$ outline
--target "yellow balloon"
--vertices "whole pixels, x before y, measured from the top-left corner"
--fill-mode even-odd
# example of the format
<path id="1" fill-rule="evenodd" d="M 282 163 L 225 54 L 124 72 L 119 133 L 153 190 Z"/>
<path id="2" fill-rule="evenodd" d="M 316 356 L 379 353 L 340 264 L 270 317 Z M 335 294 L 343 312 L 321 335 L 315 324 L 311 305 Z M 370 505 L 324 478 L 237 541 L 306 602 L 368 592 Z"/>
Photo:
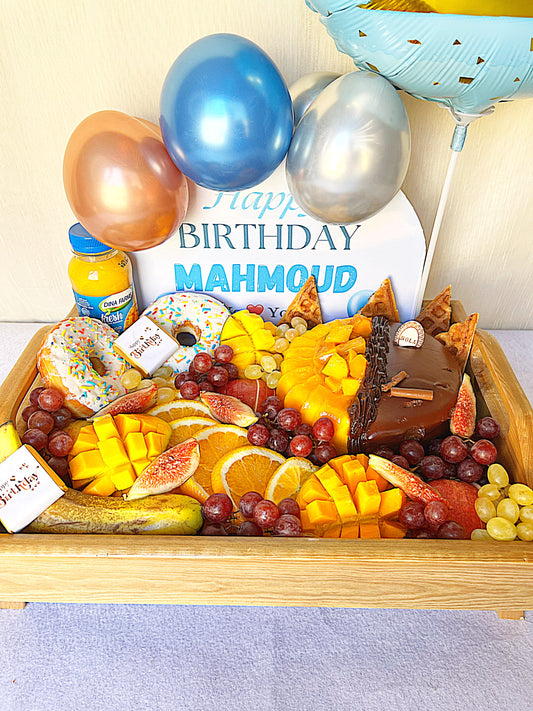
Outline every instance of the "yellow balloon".
<path id="1" fill-rule="evenodd" d="M 360 6 L 367 9 L 410 12 L 434 12 L 444 14 L 455 14 L 485 16 L 533 17 L 533 10 L 531 0 L 430 0 L 426 2 L 422 0 L 372 0 L 368 3 Z"/>

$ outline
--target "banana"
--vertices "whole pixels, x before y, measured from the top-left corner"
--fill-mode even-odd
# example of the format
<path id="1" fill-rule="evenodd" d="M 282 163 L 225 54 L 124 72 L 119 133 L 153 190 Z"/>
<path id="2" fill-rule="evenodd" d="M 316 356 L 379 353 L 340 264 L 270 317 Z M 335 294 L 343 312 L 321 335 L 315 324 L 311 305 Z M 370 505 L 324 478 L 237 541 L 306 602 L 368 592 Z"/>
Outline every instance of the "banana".
<path id="1" fill-rule="evenodd" d="M 3 461 L 20 447 L 23 445 L 12 421 L 8 421 L 0 425 L 0 462 Z"/>
<path id="2" fill-rule="evenodd" d="M 203 523 L 201 503 L 190 497 L 176 494 L 167 494 L 151 496 L 141 499 L 127 502 L 115 497 L 101 497 L 89 495 L 69 488 L 64 495 L 47 509 L 25 529 L 22 533 L 97 534 L 155 534 L 192 535 L 197 533 Z"/>

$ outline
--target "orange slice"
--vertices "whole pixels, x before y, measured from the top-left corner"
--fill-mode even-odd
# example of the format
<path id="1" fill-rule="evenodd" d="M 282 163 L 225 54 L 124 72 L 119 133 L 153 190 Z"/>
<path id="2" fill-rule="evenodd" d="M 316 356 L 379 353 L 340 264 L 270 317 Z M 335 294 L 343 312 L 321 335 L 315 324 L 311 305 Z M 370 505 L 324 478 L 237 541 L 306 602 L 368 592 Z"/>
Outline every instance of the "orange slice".
<path id="1" fill-rule="evenodd" d="M 215 465 L 220 458 L 227 453 L 249 444 L 246 430 L 237 426 L 233 425 L 218 424 L 201 430 L 194 436 L 198 442 L 200 449 L 200 463 L 194 475 L 196 482 L 209 494 L 213 493 L 211 482 L 211 474 Z"/>
<path id="2" fill-rule="evenodd" d="M 291 457 L 281 464 L 275 471 L 266 486 L 264 496 L 265 498 L 273 501 L 277 504 L 286 497 L 296 498 L 302 485 L 311 474 L 318 470 L 318 467 L 312 464 L 308 459 L 299 457 Z"/>
<path id="3" fill-rule="evenodd" d="M 282 455 L 266 448 L 248 445 L 227 453 L 216 462 L 211 475 L 211 485 L 213 492 L 227 493 L 233 501 L 236 508 L 242 495 L 249 491 L 256 491 L 263 495 L 269 481 L 274 473 L 285 460 Z"/>
<path id="4" fill-rule="evenodd" d="M 215 420 L 209 417 L 192 416 L 194 417 L 183 417 L 169 422 L 172 428 L 169 444 L 168 446 L 172 447 L 196 435 L 201 430 L 219 423 Z"/>
<path id="5" fill-rule="evenodd" d="M 210 417 L 211 413 L 207 405 L 198 400 L 177 399 L 163 404 L 157 405 L 149 410 L 146 414 L 154 415 L 168 422 L 181 418 L 198 416 L 203 417 Z"/>

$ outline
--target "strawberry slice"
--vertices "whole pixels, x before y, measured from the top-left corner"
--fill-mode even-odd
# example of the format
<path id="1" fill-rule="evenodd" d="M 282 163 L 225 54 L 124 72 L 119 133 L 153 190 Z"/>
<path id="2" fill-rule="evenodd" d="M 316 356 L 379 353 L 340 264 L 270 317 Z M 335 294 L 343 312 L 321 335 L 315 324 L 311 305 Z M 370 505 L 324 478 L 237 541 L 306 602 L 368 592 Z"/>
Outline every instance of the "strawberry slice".
<path id="1" fill-rule="evenodd" d="M 148 466 L 136 480 L 124 498 L 129 501 L 152 495 L 166 493 L 181 485 L 194 474 L 199 464 L 200 458 L 199 445 L 197 439 L 191 438 L 164 452 L 151 462 Z"/>
<path id="2" fill-rule="evenodd" d="M 432 501 L 439 501 L 446 504 L 448 503 L 444 497 L 420 478 L 416 475 L 408 470 L 402 468 L 390 461 L 377 455 L 371 454 L 369 458 L 369 466 L 380 474 L 390 483 L 394 486 L 402 489 L 407 496 L 412 499 L 426 504 Z"/>

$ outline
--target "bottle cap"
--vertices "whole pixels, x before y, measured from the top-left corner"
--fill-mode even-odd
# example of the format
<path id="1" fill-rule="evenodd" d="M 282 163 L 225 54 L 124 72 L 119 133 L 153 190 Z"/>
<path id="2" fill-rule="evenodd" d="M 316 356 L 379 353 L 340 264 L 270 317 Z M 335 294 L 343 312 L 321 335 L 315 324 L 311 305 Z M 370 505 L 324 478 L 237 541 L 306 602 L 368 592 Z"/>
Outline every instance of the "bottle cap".
<path id="1" fill-rule="evenodd" d="M 69 230 L 69 238 L 72 249 L 76 252 L 84 254 L 98 254 L 110 251 L 114 249 L 104 244 L 91 235 L 80 223 L 75 223 Z"/>

